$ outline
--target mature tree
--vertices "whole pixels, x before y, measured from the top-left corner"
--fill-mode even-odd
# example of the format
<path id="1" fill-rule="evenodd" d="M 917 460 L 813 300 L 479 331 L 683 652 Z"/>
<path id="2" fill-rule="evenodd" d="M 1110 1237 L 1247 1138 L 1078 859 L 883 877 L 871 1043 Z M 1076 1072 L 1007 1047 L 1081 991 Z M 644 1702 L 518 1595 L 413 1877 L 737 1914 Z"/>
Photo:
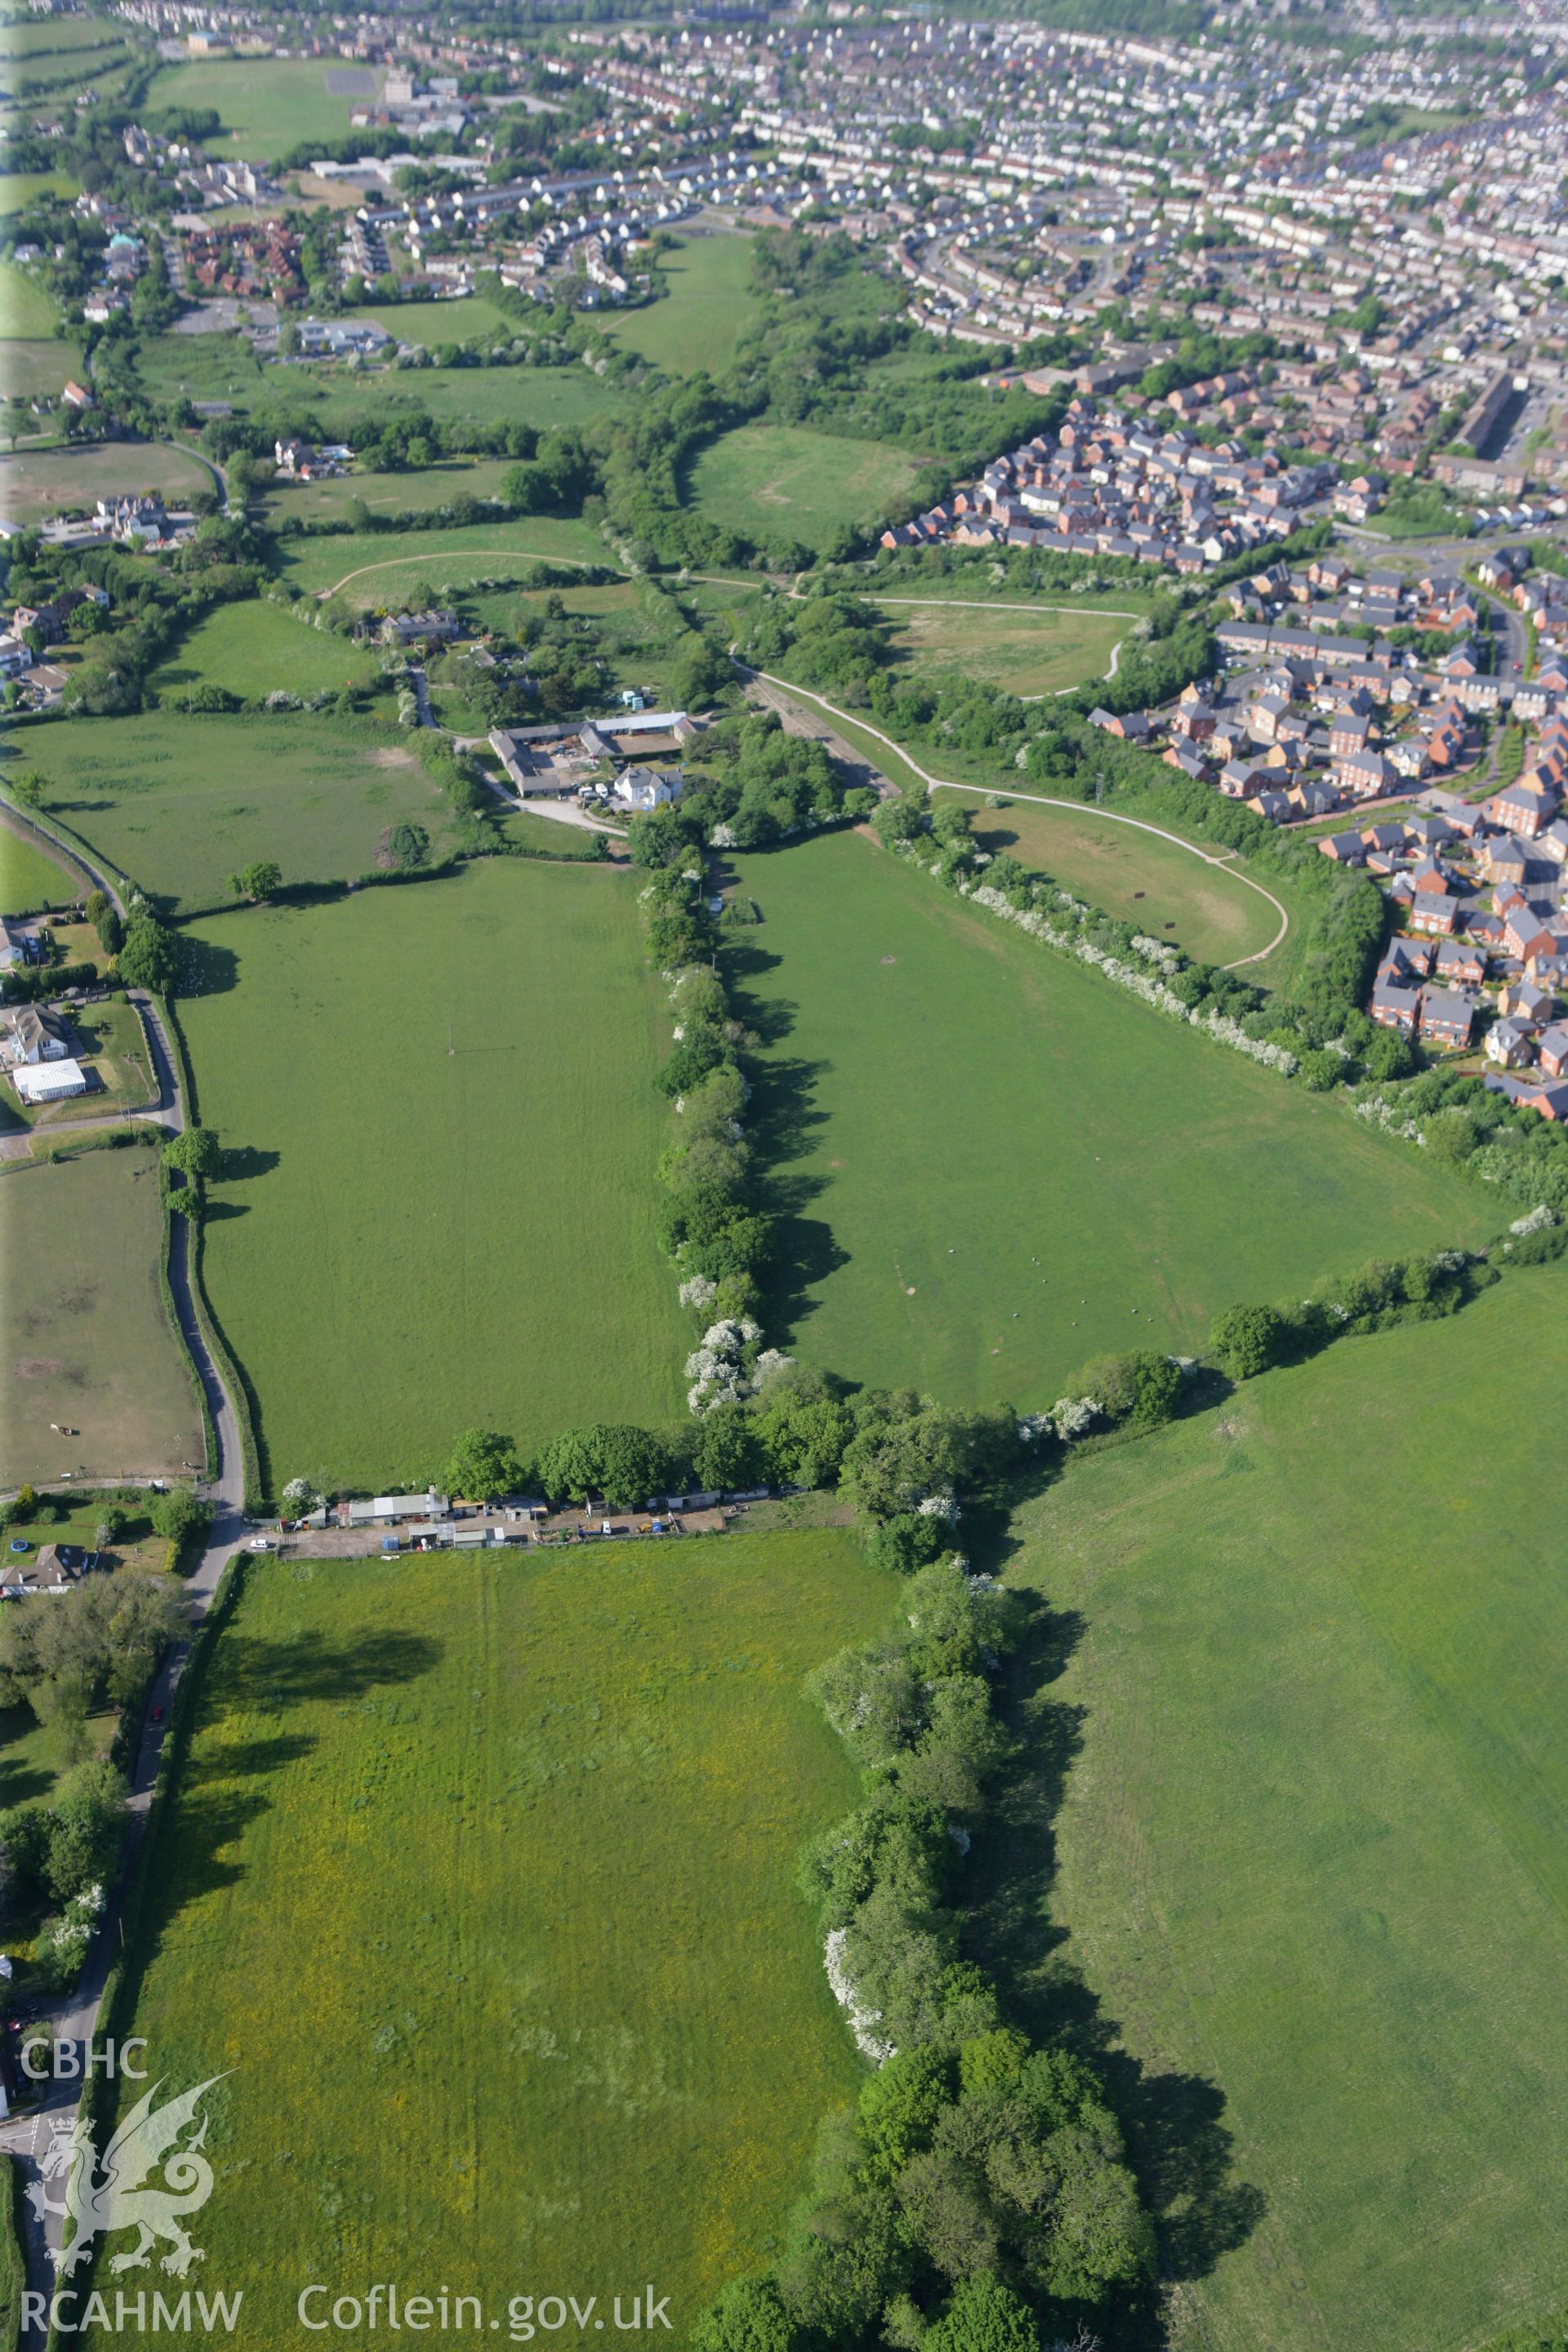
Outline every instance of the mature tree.
<path id="1" fill-rule="evenodd" d="M 178 975 L 179 953 L 175 938 L 153 917 L 140 910 L 132 917 L 119 957 L 120 978 L 129 986 L 143 988 L 153 993 L 170 993 Z"/>
<path id="2" fill-rule="evenodd" d="M 775 1479 L 812 1488 L 834 1483 L 853 1426 L 848 1409 L 834 1396 L 823 1376 L 794 1368 L 766 1383 L 755 1418 L 756 1433 Z"/>
<path id="3" fill-rule="evenodd" d="M 773 2281 L 765 2278 L 732 2281 L 723 2291 L 715 2305 L 694 2322 L 689 2338 L 693 2352 L 793 2352 L 803 2339 L 799 2325 L 787 2309 Z"/>
<path id="4" fill-rule="evenodd" d="M 667 1486 L 671 1468 L 669 1448 L 657 1435 L 634 1425 L 596 1424 L 561 1435 L 545 1447 L 540 1458 L 540 1475 L 546 1493 L 552 1497 L 568 1497 L 582 1504 L 600 1494 L 613 1509 L 635 1509 Z"/>
<path id="5" fill-rule="evenodd" d="M 119 1769 L 106 1759 L 80 1763 L 59 1781 L 48 1809 L 44 1869 L 48 1889 L 57 1900 L 65 1902 L 111 1875 L 123 1840 L 128 1784 Z"/>
<path id="6" fill-rule="evenodd" d="M 720 1404 L 701 1420 L 692 1444 L 693 1471 L 699 1484 L 705 1490 L 731 1490 L 750 1486 L 762 1475 L 763 1452 L 752 1417 L 742 1404 Z"/>
<path id="7" fill-rule="evenodd" d="M 1040 2336 L 1026 2304 L 1005 2282 L 987 2271 L 960 2281 L 942 2316 L 926 2335 L 921 2352 L 1039 2352 Z"/>
<path id="8" fill-rule="evenodd" d="M 163 1156 L 164 1164 L 191 1177 L 208 1178 L 215 1176 L 222 1164 L 223 1153 L 216 1131 L 198 1124 L 184 1130 L 165 1147 Z"/>
<path id="9" fill-rule="evenodd" d="M 1216 1360 L 1229 1377 L 1238 1380 L 1258 1375 L 1279 1360 L 1287 1338 L 1287 1327 L 1275 1310 L 1267 1306 L 1238 1304 L 1220 1313 L 1211 1328 L 1210 1347 Z"/>
<path id="10" fill-rule="evenodd" d="M 49 788 L 48 779 L 36 769 L 21 770 L 8 781 L 11 797 L 21 806 L 35 810 L 43 806 Z"/>
<path id="11" fill-rule="evenodd" d="M 443 1475 L 450 1495 L 463 1499 L 491 1502 L 521 1491 L 526 1475 L 511 1441 L 497 1433 L 476 1428 L 465 1432 L 457 1442 Z"/>
<path id="12" fill-rule="evenodd" d="M 282 869 L 275 860 L 257 860 L 229 877 L 229 887 L 235 896 L 247 898 L 254 902 L 261 902 L 273 897 L 282 886 Z"/>
<path id="13" fill-rule="evenodd" d="M 205 1537 L 212 1525 L 213 1514 L 211 1504 L 197 1498 L 190 1489 L 182 1486 L 173 1488 L 153 1501 L 151 1516 L 155 1531 L 169 1541 L 183 1543 Z"/>

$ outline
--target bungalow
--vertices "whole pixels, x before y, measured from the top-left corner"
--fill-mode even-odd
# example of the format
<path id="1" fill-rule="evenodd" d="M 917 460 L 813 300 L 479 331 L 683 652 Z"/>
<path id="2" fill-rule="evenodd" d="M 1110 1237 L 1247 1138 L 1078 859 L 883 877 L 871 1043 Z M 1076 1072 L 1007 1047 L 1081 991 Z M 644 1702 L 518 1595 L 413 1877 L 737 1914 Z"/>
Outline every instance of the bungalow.
<path id="1" fill-rule="evenodd" d="M 1527 1066 L 1534 1059 L 1534 1043 L 1532 1034 L 1526 1025 L 1515 1020 L 1504 1018 L 1499 1021 L 1488 1031 L 1485 1041 L 1485 1053 L 1490 1061 L 1503 1068 L 1516 1068 Z"/>
<path id="2" fill-rule="evenodd" d="M 1538 1087 L 1515 1098 L 1524 1106 L 1533 1108 L 1542 1117 L 1555 1123 L 1568 1122 L 1568 1083 L 1560 1082 Z"/>
<path id="3" fill-rule="evenodd" d="M 1429 988 L 1422 993 L 1420 1032 L 1423 1039 L 1447 1048 L 1465 1048 L 1469 1045 L 1475 1009 L 1468 998 L 1456 992 Z"/>
<path id="4" fill-rule="evenodd" d="M 1342 865 L 1356 866 L 1365 864 L 1366 845 L 1359 832 L 1346 831 L 1320 838 L 1318 845 L 1319 852 Z"/>
<path id="5" fill-rule="evenodd" d="M 75 1058 L 68 1057 L 33 1065 L 24 1064 L 14 1067 L 10 1074 L 19 1101 L 27 1108 L 87 1093 L 89 1080 Z"/>
<path id="6" fill-rule="evenodd" d="M 1420 1010 L 1422 993 L 1417 990 L 1391 983 L 1380 983 L 1374 986 L 1368 1010 L 1371 1019 L 1379 1025 L 1394 1031 L 1401 1035 L 1409 1036 L 1415 1031 Z"/>
<path id="7" fill-rule="evenodd" d="M 1147 738 L 1151 730 L 1147 713 L 1137 711 L 1117 715 L 1097 707 L 1089 715 L 1089 723 L 1124 740 L 1142 741 Z"/>
<path id="8" fill-rule="evenodd" d="M 1266 789 L 1252 793 L 1245 804 L 1266 821 L 1276 824 L 1287 822 L 1294 814 L 1291 803 L 1286 793 Z"/>
<path id="9" fill-rule="evenodd" d="M 1403 851 L 1405 845 L 1404 825 L 1396 823 L 1385 823 L 1363 828 L 1360 837 L 1368 850 L 1394 856 Z"/>

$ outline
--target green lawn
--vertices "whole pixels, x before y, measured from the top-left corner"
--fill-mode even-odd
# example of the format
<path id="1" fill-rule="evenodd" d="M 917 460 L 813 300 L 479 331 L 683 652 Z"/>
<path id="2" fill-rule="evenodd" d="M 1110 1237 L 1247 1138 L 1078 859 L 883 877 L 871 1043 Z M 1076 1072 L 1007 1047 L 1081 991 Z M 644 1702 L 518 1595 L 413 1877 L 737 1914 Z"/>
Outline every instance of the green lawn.
<path id="1" fill-rule="evenodd" d="M 605 551 L 595 532 L 582 521 L 534 516 L 505 523 L 482 524 L 439 530 L 354 534 L 279 542 L 285 573 L 300 590 L 341 593 L 358 607 L 397 604 L 404 597 L 433 594 L 446 583 L 459 587 L 479 580 L 517 578 L 540 560 L 592 563 L 605 561 Z"/>
<path id="2" fill-rule="evenodd" d="M 213 478 L 206 467 L 186 450 L 161 445 L 117 442 L 37 452 L 26 451 L 0 458 L 0 511 L 8 520 L 29 524 L 68 508 L 90 512 L 99 499 L 158 491 L 174 505 L 184 505 L 199 493 L 214 491 Z"/>
<path id="3" fill-rule="evenodd" d="M 974 836 L 993 855 L 1010 853 L 1032 870 L 1044 872 L 1095 906 L 1158 937 L 1172 939 L 1194 958 L 1219 963 L 1233 962 L 1264 949 L 1278 932 L 1280 919 L 1273 907 L 1233 871 L 1230 861 L 1216 866 L 1156 835 L 1085 809 L 1047 807 L 1003 793 L 1004 809 L 990 809 L 984 793 L 967 792 L 950 796 L 972 810 Z"/>
<path id="4" fill-rule="evenodd" d="M 40 340 L 52 337 L 58 312 L 53 299 L 29 275 L 9 263 L 0 262 L 0 333 L 8 339 Z"/>
<path id="5" fill-rule="evenodd" d="M 1019 1807 L 1038 1827 L 1069 1724 L 1079 1745 L 1055 1830 L 1056 1883 L 1037 1834 L 998 1851 L 991 1937 L 1024 1991 L 1049 2006 L 1062 1970 L 1082 1979 L 1105 2036 L 1142 2074 L 1144 2115 L 1202 2111 L 1196 2082 L 1217 2085 L 1235 2148 L 1231 2180 L 1262 2194 L 1257 2226 L 1187 2288 L 1190 2339 L 1221 2352 L 1458 2352 L 1562 2302 L 1568 2214 L 1567 2044 L 1561 1988 L 1568 1963 L 1568 1588 L 1562 1570 L 1568 1464 L 1540 1420 L 1509 1410 L 1522 1367 L 1543 1399 L 1568 1377 L 1568 1268 L 1521 1270 L 1452 1322 L 1342 1343 L 1312 1363 L 1246 1384 L 1218 1412 L 1076 1464 L 1016 1521 L 1010 1580 L 1037 1591 L 1077 1638 L 1064 1673 L 1031 1703 L 1045 1776 Z"/>
<path id="6" fill-rule="evenodd" d="M 857 833 L 734 861 L 764 920 L 730 956 L 752 1022 L 768 1041 L 758 1104 L 766 1151 L 781 1155 L 786 1270 L 764 1323 L 812 1361 L 871 1382 L 913 1382 L 953 1404 L 1005 1397 L 1026 1408 L 1050 1404 L 1074 1370 L 1104 1348 L 1193 1346 L 1217 1310 L 1239 1297 L 1271 1297 L 1380 1251 L 1490 1235 L 1500 1210 L 1474 1188 L 1415 1165 L 1357 1125 L 1332 1099 L 1309 1095 L 1146 1008 L 1092 972 L 998 926 Z"/>
<path id="7" fill-rule="evenodd" d="M 642 959 L 635 882 L 605 869 L 495 861 L 429 886 L 377 891 L 313 910 L 251 912 L 199 926 L 219 987 L 183 1004 L 204 1119 L 260 1160 L 261 1172 L 219 1188 L 205 1263 L 214 1307 L 258 1394 L 274 1475 L 372 1486 L 439 1466 L 455 1434 L 474 1424 L 507 1430 L 527 1445 L 593 1419 L 663 1422 L 683 1412 L 682 1361 L 690 1344 L 671 1271 L 656 1246 L 656 1165 L 668 1116 L 651 1083 L 664 1030 L 661 990 Z"/>
<path id="8" fill-rule="evenodd" d="M 81 381 L 84 364 L 79 347 L 67 341 L 0 338 L 0 395 L 21 399 L 58 399 L 68 381 Z"/>
<path id="9" fill-rule="evenodd" d="M 407 817 L 437 833 L 447 808 L 411 751 L 397 742 L 375 745 L 316 715 L 199 717 L 166 710 L 109 721 L 92 719 L 58 722 L 29 736 L 28 757 L 51 781 L 50 811 L 126 875 L 180 912 L 226 900 L 228 874 L 257 858 L 276 858 L 289 881 L 349 878 L 371 869 L 384 831 Z M 279 615 L 278 625 L 297 630 L 304 657 L 332 643 Z"/>
<path id="10" fill-rule="evenodd" d="M 0 823 L 0 915 L 75 904 L 82 887 L 66 869 L 30 840 Z"/>
<path id="11" fill-rule="evenodd" d="M 800 1687 L 805 1671 L 843 1643 L 876 1633 L 892 1597 L 846 1537 L 829 1530 L 589 1552 L 254 1567 L 195 1706 L 192 1744 L 132 1962 L 134 2017 L 168 2083 L 183 2087 L 233 2069 L 207 2103 L 216 2187 L 199 2223 L 205 2291 L 244 2289 L 246 2323 L 270 2345 L 294 2339 L 296 2296 L 312 2280 L 360 2292 L 372 2277 L 482 2296 L 488 2322 L 521 2292 L 630 2299 L 654 2280 L 679 2347 L 695 2309 L 732 2275 L 762 2266 L 803 2176 L 821 2113 L 852 2094 L 862 2071 L 833 2004 L 793 1874 L 799 1843 L 854 1800 L 854 1775 Z"/>
<path id="12" fill-rule="evenodd" d="M 691 472 L 685 496 L 715 523 L 754 538 L 791 538 L 816 550 L 827 543 L 846 525 L 879 520 L 888 504 L 901 494 L 919 470 L 915 458 L 883 444 L 833 436 L 797 426 L 752 424 L 727 433 L 703 450 Z"/>
<path id="13" fill-rule="evenodd" d="M 375 673 L 376 656 L 365 646 L 311 625 L 315 605 L 300 606 L 300 617 L 264 598 L 215 606 L 179 644 L 153 674 L 153 684 L 161 697 L 178 702 L 182 694 L 201 684 L 214 684 L 243 698 L 284 688 L 303 695 L 363 682 Z"/>
<path id="14" fill-rule="evenodd" d="M 732 358 L 741 336 L 760 310 L 760 300 L 752 288 L 749 236 L 720 234 L 691 237 L 661 258 L 658 270 L 668 289 L 661 299 L 646 308 L 604 317 L 603 323 L 618 343 L 671 373 L 722 373 Z"/>
<path id="15" fill-rule="evenodd" d="M 0 1484 L 56 1478 L 65 1470 L 111 1480 L 129 1474 L 178 1473 L 183 1464 L 202 1459 L 201 1428 L 185 1360 L 165 1317 L 158 1275 L 162 1223 L 155 1155 L 134 1148 L 18 1168 L 0 1179 L 0 1229 L 8 1279 L 0 1288 L 0 1313 L 6 1410 L 0 1417 Z M 51 1423 L 81 1433 L 61 1438 Z"/>
<path id="16" fill-rule="evenodd" d="M 68 174 L 61 173 L 0 173 L 0 216 L 19 214 L 44 195 L 73 196 L 79 192 L 79 184 Z"/>
<path id="17" fill-rule="evenodd" d="M 364 98 L 329 89 L 328 76 L 346 69 L 337 58 L 292 59 L 265 57 L 227 59 L 198 59 L 162 68 L 153 79 L 146 103 L 151 110 L 214 108 L 218 111 L 224 130 L 206 145 L 219 153 L 226 143 L 250 159 L 270 160 L 305 141 L 330 142 L 349 132 L 351 112 Z"/>
<path id="18" fill-rule="evenodd" d="M 945 683 L 959 678 L 992 684 L 1028 698 L 1062 691 L 1105 675 L 1117 644 L 1128 635 L 1132 624 L 1090 609 L 1023 611 L 999 606 L 979 611 L 946 599 L 929 605 L 889 602 L 881 607 L 893 628 L 893 644 L 910 670 Z"/>

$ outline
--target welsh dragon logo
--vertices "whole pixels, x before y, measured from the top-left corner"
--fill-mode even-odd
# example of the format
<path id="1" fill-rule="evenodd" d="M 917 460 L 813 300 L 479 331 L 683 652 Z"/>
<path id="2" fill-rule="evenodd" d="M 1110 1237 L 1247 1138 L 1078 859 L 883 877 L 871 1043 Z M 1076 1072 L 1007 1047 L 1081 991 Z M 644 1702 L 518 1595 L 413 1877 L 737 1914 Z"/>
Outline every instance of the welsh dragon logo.
<path id="1" fill-rule="evenodd" d="M 132 2228 L 140 2232 L 136 2245 L 110 2260 L 113 2273 L 149 2265 L 154 2245 L 166 2241 L 172 2250 L 161 2259 L 163 2271 L 182 2278 L 204 2255 L 182 2224 L 205 2203 L 215 2184 L 212 2168 L 203 2152 L 208 2121 L 202 2116 L 195 2134 L 181 2147 L 180 2137 L 198 2118 L 199 2102 L 221 2077 L 217 2075 L 154 2110 L 153 2103 L 162 2084 L 154 2083 L 119 2126 L 100 2160 L 86 2116 L 57 2128 L 39 2163 L 44 2183 L 67 2176 L 64 2201 L 50 2200 L 42 2182 L 30 2185 L 26 2192 L 37 2219 L 53 2216 L 75 2225 L 69 2243 L 51 2252 L 57 2273 L 68 2276 L 87 2258 L 95 2238 Z M 164 2186 L 145 2185 L 161 2165 Z"/>

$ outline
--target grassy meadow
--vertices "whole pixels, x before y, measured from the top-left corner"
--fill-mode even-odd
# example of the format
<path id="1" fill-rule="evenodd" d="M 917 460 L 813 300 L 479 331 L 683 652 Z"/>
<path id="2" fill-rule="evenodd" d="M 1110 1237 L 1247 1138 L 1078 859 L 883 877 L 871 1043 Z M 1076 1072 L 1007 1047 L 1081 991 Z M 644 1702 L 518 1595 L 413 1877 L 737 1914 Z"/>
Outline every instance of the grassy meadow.
<path id="1" fill-rule="evenodd" d="M 1157 937 L 1168 937 L 1194 958 L 1224 965 L 1266 949 L 1280 926 L 1276 909 L 1232 869 L 1232 861 L 1215 865 L 1168 840 L 1085 808 L 1049 807 L 1003 793 L 1004 808 L 989 808 L 986 794 L 970 792 L 951 795 L 972 811 L 974 837 L 993 855 L 1010 853 L 1033 870 L 1045 872 L 1089 902 Z"/>
<path id="2" fill-rule="evenodd" d="M 0 457 L 0 515 L 16 523 L 30 524 L 69 508 L 89 512 L 100 498 L 158 492 L 173 506 L 184 505 L 198 493 L 213 491 L 212 475 L 199 460 L 183 449 L 151 444 L 108 443 L 36 452 L 26 450 Z"/>
<path id="3" fill-rule="evenodd" d="M 247 2322 L 274 2344 L 291 2336 L 300 2284 L 390 2277 L 481 2294 L 492 2314 L 520 2289 L 626 2299 L 656 2280 L 680 2346 L 694 2310 L 731 2275 L 760 2266 L 801 2179 L 821 2113 L 852 2093 L 861 2069 L 832 2001 L 793 1874 L 799 1843 L 854 1801 L 854 1774 L 800 1687 L 811 1665 L 881 1625 L 892 1596 L 846 1536 L 830 1530 L 570 1553 L 254 1566 L 202 1686 L 177 1799 L 161 1843 L 132 1973 L 134 2017 L 172 2084 L 234 2071 L 207 2102 L 218 2187 L 202 2217 L 205 2289 L 245 2289 Z"/>
<path id="4" fill-rule="evenodd" d="M 464 495 L 477 499 L 502 496 L 501 483 L 512 462 L 506 459 L 449 459 L 415 473 L 354 472 L 317 481 L 292 483 L 279 478 L 267 492 L 266 503 L 268 523 L 274 528 L 292 516 L 309 521 L 343 519 L 357 501 L 374 513 L 391 514 L 438 508 Z"/>
<path id="5" fill-rule="evenodd" d="M 1222 2352 L 1459 2352 L 1561 2302 L 1568 2216 L 1568 2036 L 1560 1989 L 1568 1962 L 1568 1589 L 1562 1573 L 1568 1468 L 1535 1418 L 1510 1410 L 1522 1366 L 1542 1397 L 1568 1377 L 1568 1267 L 1514 1274 L 1454 1320 L 1342 1343 L 1313 1361 L 1243 1385 L 1218 1411 L 1078 1462 L 1016 1519 L 1009 1580 L 1041 1594 L 1068 1643 L 1064 1670 L 1020 1707 L 1042 1765 L 1038 1786 L 1019 1791 L 1019 1836 L 997 1853 L 986 1936 L 1027 2003 L 1071 2012 L 1119 2057 L 1128 2109 L 1154 2118 L 1210 2108 L 1233 2141 L 1230 2185 L 1250 2192 L 1257 2217 L 1226 2252 L 1223 2204 L 1190 2214 L 1185 2339 Z M 1038 1835 L 1069 1752 L 1051 1859 Z M 1180 2133 L 1147 2162 L 1180 2167 Z"/>
<path id="6" fill-rule="evenodd" d="M 920 468 L 915 458 L 883 444 L 825 435 L 805 427 L 762 424 L 741 426 L 719 437 L 700 454 L 686 487 L 685 497 L 718 525 L 754 537 L 788 537 L 817 551 L 834 538 L 847 523 L 868 523 L 879 519 L 889 503 L 902 494 Z"/>
<path id="7" fill-rule="evenodd" d="M 257 858 L 277 858 L 288 881 L 346 878 L 372 869 L 385 830 L 406 818 L 439 834 L 447 806 L 410 751 L 397 743 L 374 745 L 314 715 L 208 717 L 165 710 L 116 720 L 81 719 L 60 721 L 30 736 L 28 754 L 51 782 L 48 808 L 89 845 L 176 914 L 226 900 L 229 873 Z M 276 614 L 275 625 L 298 635 L 305 659 L 339 642 Z"/>
<path id="8" fill-rule="evenodd" d="M 345 313 L 349 318 L 376 321 L 401 342 L 422 345 L 486 341 L 501 330 L 510 337 L 516 330 L 516 322 L 484 295 L 468 296 L 381 305 L 373 304 Z"/>
<path id="9" fill-rule="evenodd" d="M 0 263 L 0 331 L 7 338 L 35 340 L 51 337 L 59 312 L 51 296 L 32 278 L 11 263 Z"/>
<path id="10" fill-rule="evenodd" d="M 275 1476 L 368 1486 L 439 1466 L 456 1433 L 476 1424 L 509 1431 L 526 1445 L 594 1419 L 662 1422 L 683 1411 L 682 1365 L 690 1339 L 654 1234 L 667 1108 L 651 1086 L 663 1029 L 661 990 L 643 960 L 635 883 L 605 868 L 491 862 L 429 885 L 374 891 L 312 910 L 256 910 L 194 926 L 211 988 L 181 1003 L 203 1118 L 247 1157 L 237 1181 L 219 1184 L 205 1262 L 213 1307 L 256 1393 Z"/>
<path id="11" fill-rule="evenodd" d="M 919 605 L 890 599 L 880 606 L 892 627 L 892 643 L 908 667 L 940 680 L 957 677 L 994 685 L 1027 698 L 1067 690 L 1105 675 L 1118 642 L 1127 635 L 1131 623 L 1094 610 L 1023 610 L 999 605 L 979 610 L 949 599 Z"/>
<path id="12" fill-rule="evenodd" d="M 214 684 L 242 698 L 284 688 L 302 695 L 363 683 L 375 673 L 376 655 L 364 646 L 310 624 L 316 607 L 301 607 L 301 617 L 262 597 L 213 607 L 153 673 L 153 682 L 161 698 L 178 703 L 181 694 L 203 684 Z"/>
<path id="13" fill-rule="evenodd" d="M 764 919 L 729 955 L 748 1018 L 765 1041 L 758 1109 L 785 1209 L 783 1275 L 765 1322 L 807 1360 L 873 1383 L 912 1382 L 955 1404 L 1007 1397 L 1025 1408 L 1049 1405 L 1074 1370 L 1107 1348 L 1193 1346 L 1219 1309 L 1238 1298 L 1275 1297 L 1380 1251 L 1488 1237 L 1501 1222 L 1498 1207 L 1470 1186 L 1413 1164 L 1344 1112 L 1156 1014 L 1086 969 L 1004 929 L 856 833 L 733 861 Z"/>
<path id="14" fill-rule="evenodd" d="M 591 528 L 579 520 L 542 516 L 431 531 L 384 531 L 279 542 L 284 573 L 300 591 L 338 593 L 358 609 L 399 605 L 405 597 L 435 596 L 447 583 L 459 588 L 479 580 L 516 578 L 541 560 L 590 564 L 605 561 L 604 546 Z"/>
<path id="15" fill-rule="evenodd" d="M 741 336 L 757 315 L 761 304 L 752 286 L 750 237 L 737 233 L 691 236 L 659 258 L 658 275 L 667 288 L 661 299 L 646 308 L 604 315 L 602 324 L 621 346 L 672 374 L 721 373 L 732 359 Z"/>
<path id="16" fill-rule="evenodd" d="M 0 821 L 0 915 L 11 915 L 48 907 L 75 904 L 82 884 L 37 844 Z"/>
<path id="17" fill-rule="evenodd" d="M 166 1318 L 159 1280 L 162 1222 L 155 1154 L 132 1149 L 100 1151 L 14 1170 L 0 1179 L 0 1251 L 8 1270 L 0 1298 L 5 1408 L 0 1414 L 0 1485 L 57 1477 L 64 1471 L 111 1480 L 129 1474 L 174 1473 L 202 1456 L 201 1427 L 186 1361 Z M 62 1440 L 51 1423 L 81 1433 Z"/>

